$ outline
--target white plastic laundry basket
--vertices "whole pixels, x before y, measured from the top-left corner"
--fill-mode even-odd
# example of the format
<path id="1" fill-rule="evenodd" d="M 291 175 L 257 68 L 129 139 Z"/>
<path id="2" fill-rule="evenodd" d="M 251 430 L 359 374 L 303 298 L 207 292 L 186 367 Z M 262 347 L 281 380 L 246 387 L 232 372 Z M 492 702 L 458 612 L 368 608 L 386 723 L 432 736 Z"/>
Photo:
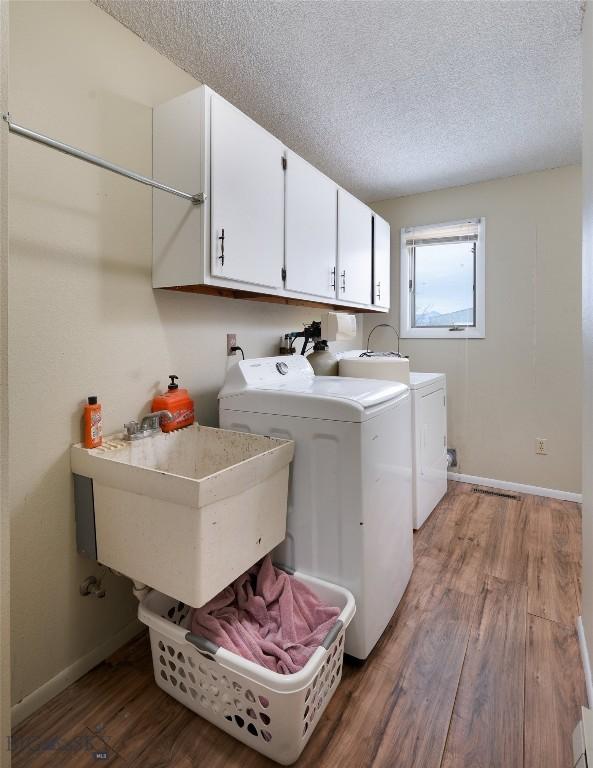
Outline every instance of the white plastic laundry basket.
<path id="1" fill-rule="evenodd" d="M 155 680 L 161 688 L 183 704 L 227 733 L 275 761 L 285 765 L 293 763 L 302 752 L 341 679 L 344 649 L 344 633 L 355 612 L 354 598 L 347 589 L 296 572 L 293 577 L 306 584 L 323 602 L 340 608 L 341 612 L 334 626 L 301 671 L 285 675 L 271 671 L 188 631 L 191 607 L 153 590 L 139 606 L 139 619 L 149 627 Z"/>

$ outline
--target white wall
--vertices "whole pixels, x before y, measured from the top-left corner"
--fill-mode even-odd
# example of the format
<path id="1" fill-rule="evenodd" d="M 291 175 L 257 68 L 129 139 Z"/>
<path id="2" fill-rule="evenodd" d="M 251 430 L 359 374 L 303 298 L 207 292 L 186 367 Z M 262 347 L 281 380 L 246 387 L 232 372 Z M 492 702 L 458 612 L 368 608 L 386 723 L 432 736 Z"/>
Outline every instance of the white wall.
<path id="1" fill-rule="evenodd" d="M 583 231 L 583 247 L 582 260 L 583 282 L 582 305 L 584 377 L 583 398 L 583 503 L 582 508 L 583 528 L 582 616 L 590 657 L 593 661 L 593 7 L 589 1 L 585 15 L 583 34 L 584 57 L 583 66 L 583 118 Z M 593 707 L 593 701 L 588 702 Z"/>
<path id="2" fill-rule="evenodd" d="M 436 340 L 418 339 L 402 341 L 402 352 L 410 355 L 412 371 L 445 371 L 448 384 L 449 445 L 458 449 L 460 473 L 574 492 L 581 489 L 580 442 L 581 427 L 580 262 L 580 171 L 577 166 L 558 169 L 374 203 L 373 207 L 391 223 L 392 253 L 392 322 L 399 328 L 399 256 L 401 227 L 442 222 L 467 217 L 486 216 L 486 338 L 482 340 Z M 549 455 L 535 455 L 535 437 L 548 438 Z M 378 331 L 372 338 L 392 342 L 387 332 Z M 370 317 L 365 320 L 366 333 L 377 320 Z"/>
<path id="3" fill-rule="evenodd" d="M 80 439 L 81 403 L 88 394 L 97 394 L 103 404 L 106 433 L 118 430 L 124 422 L 147 411 L 152 396 L 166 386 L 168 373 L 175 373 L 195 398 L 199 420 L 208 425 L 217 423 L 217 392 L 223 382 L 226 366 L 226 332 L 235 332 L 248 357 L 275 354 L 280 334 L 319 316 L 319 311 L 154 290 L 151 286 L 151 190 L 11 135 L 10 144 L 11 202 L 10 231 L 10 402 L 11 450 L 13 702 L 19 701 L 73 664 L 79 664 L 59 682 L 82 671 L 79 662 L 129 626 L 136 609 L 128 580 L 108 576 L 106 600 L 83 599 L 77 594 L 80 581 L 98 568 L 76 555 L 69 445 Z M 10 110 L 17 122 L 144 173 L 151 175 L 151 107 L 197 85 L 194 81 L 101 10 L 87 2 L 18 2 L 11 4 Z"/>

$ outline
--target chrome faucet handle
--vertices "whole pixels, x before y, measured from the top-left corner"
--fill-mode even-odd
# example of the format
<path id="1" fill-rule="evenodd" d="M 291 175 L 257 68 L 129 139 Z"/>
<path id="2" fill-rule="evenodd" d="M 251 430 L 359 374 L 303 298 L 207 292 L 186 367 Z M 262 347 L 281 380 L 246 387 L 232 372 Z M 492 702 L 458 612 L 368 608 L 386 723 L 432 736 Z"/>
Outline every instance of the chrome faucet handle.
<path id="1" fill-rule="evenodd" d="M 140 424 L 134 420 L 124 424 L 124 439 L 132 441 L 151 436 L 160 431 L 161 423 L 171 421 L 173 417 L 171 412 L 167 410 L 161 410 L 145 415 L 142 419 Z"/>
<path id="2" fill-rule="evenodd" d="M 166 422 L 171 421 L 173 417 L 170 411 L 166 410 L 161 410 L 146 415 L 142 419 L 140 427 L 140 431 L 156 431 L 160 429 L 161 422 Z"/>
<path id="3" fill-rule="evenodd" d="M 137 434 L 140 428 L 140 426 L 138 422 L 133 420 L 124 424 L 125 435 L 128 439 Z"/>

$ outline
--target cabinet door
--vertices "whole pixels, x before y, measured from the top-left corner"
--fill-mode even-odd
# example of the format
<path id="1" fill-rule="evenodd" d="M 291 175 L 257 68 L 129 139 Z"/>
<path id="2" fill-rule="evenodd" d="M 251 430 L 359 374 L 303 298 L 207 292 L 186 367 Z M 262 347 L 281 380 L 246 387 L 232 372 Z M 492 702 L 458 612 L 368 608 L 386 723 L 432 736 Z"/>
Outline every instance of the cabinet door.
<path id="1" fill-rule="evenodd" d="M 222 98 L 212 94 L 211 103 L 211 263 L 214 276 L 261 286 L 281 288 L 284 255 L 284 173 L 282 165 L 283 147 L 278 140 Z"/>
<path id="2" fill-rule="evenodd" d="M 286 278 L 285 286 L 287 290 L 323 297 L 334 298 L 336 281 L 337 229 L 337 185 L 319 171 L 293 152 L 287 150 L 285 242 Z"/>
<path id="3" fill-rule="evenodd" d="M 338 194 L 338 283 L 337 298 L 355 303 L 370 304 L 372 300 L 371 280 L 372 264 L 372 212 L 367 206 L 340 188 Z"/>
<path id="4" fill-rule="evenodd" d="M 390 305 L 390 227 L 388 223 L 376 215 L 374 215 L 373 236 L 373 303 L 377 306 L 383 307 L 389 309 Z"/>

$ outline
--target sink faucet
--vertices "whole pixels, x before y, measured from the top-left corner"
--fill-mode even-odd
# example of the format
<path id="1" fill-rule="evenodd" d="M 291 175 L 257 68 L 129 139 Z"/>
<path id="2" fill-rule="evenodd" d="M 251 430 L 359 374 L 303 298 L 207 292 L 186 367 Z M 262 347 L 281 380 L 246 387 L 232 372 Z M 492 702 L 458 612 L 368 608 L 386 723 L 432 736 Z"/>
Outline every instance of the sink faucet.
<path id="1" fill-rule="evenodd" d="M 173 417 L 170 411 L 166 410 L 159 410 L 143 416 L 140 425 L 137 421 L 133 420 L 124 425 L 125 434 L 123 439 L 130 440 L 136 440 L 148 437 L 160 432 L 161 423 L 171 421 Z"/>

